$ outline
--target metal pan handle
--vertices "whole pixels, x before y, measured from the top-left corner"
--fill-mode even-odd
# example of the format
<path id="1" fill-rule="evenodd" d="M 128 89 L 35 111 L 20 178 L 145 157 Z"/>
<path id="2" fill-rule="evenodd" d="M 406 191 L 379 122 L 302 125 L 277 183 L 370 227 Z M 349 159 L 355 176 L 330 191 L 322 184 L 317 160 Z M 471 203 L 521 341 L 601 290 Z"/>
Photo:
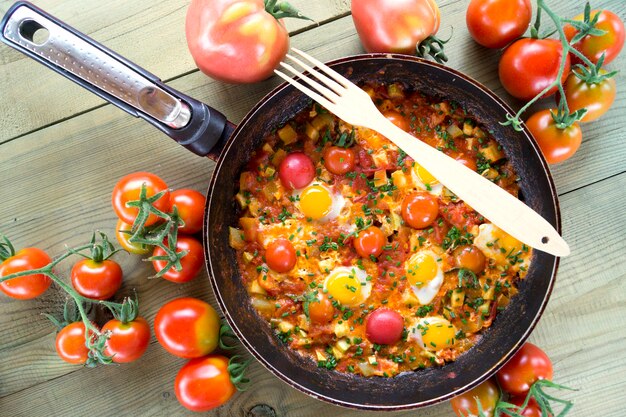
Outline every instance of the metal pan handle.
<path id="1" fill-rule="evenodd" d="M 214 109 L 163 84 L 159 78 L 115 53 L 87 36 L 53 17 L 30 3 L 21 1 L 14 4 L 8 11 L 0 23 L 1 41 L 32 58 L 134 116 L 142 118 L 194 153 L 206 156 L 221 138 L 227 124 L 225 116 Z"/>

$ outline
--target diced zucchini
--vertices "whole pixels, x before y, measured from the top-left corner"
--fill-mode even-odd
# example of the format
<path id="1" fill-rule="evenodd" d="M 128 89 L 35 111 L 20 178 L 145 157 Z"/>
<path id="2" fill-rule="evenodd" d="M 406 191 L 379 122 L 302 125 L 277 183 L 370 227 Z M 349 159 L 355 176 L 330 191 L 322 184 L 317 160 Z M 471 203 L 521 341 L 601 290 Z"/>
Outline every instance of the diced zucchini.
<path id="1" fill-rule="evenodd" d="M 465 296 L 465 292 L 463 290 L 459 289 L 454 289 L 451 295 L 451 307 L 455 308 L 459 308 L 463 306 Z"/>
<path id="2" fill-rule="evenodd" d="M 244 209 L 248 206 L 248 199 L 240 192 L 236 194 L 236 197 L 235 197 L 241 208 Z"/>
<path id="3" fill-rule="evenodd" d="M 378 361 L 375 355 L 370 355 L 372 356 L 368 356 L 367 360 L 370 365 L 376 365 Z"/>
<path id="4" fill-rule="evenodd" d="M 292 143 L 296 142 L 297 138 L 297 133 L 291 125 L 287 124 L 285 126 L 279 129 L 278 129 L 277 133 L 279 137 L 283 142 L 286 145 L 292 144 Z"/>
<path id="5" fill-rule="evenodd" d="M 495 296 L 495 287 L 493 286 L 489 286 L 489 288 L 485 291 L 483 288 L 483 294 L 482 298 L 486 300 L 494 300 Z"/>
<path id="6" fill-rule="evenodd" d="M 263 314 L 270 314 L 274 312 L 276 308 L 274 303 L 269 301 L 262 296 L 253 296 L 251 299 L 251 303 L 254 308 L 258 311 Z"/>
<path id="7" fill-rule="evenodd" d="M 305 125 L 305 135 L 314 142 L 315 142 L 319 139 L 320 133 L 319 135 L 319 130 L 317 129 L 311 124 L 307 122 Z"/>
<path id="8" fill-rule="evenodd" d="M 265 143 L 262 148 L 268 155 L 272 155 L 274 152 L 273 148 L 267 143 Z"/>
<path id="9" fill-rule="evenodd" d="M 465 121 L 463 127 L 463 133 L 467 136 L 471 136 L 473 132 L 474 128 L 474 126 L 469 121 Z"/>
<path id="10" fill-rule="evenodd" d="M 403 221 L 400 215 L 392 211 L 391 216 L 391 223 L 392 228 L 394 231 L 398 231 L 402 225 Z"/>
<path id="11" fill-rule="evenodd" d="M 339 349 L 342 353 L 347 351 L 350 347 L 350 343 L 349 342 L 346 338 L 342 338 L 341 340 L 340 338 L 336 344 L 337 349 Z"/>
<path id="12" fill-rule="evenodd" d="M 455 124 L 453 123 L 447 128 L 447 132 L 454 138 L 456 138 L 462 135 L 463 135 L 463 131 Z"/>
<path id="13" fill-rule="evenodd" d="M 254 255 L 249 252 L 244 251 L 242 256 L 245 263 L 247 263 L 251 262 L 254 257 Z"/>
<path id="14" fill-rule="evenodd" d="M 268 165 L 265 169 L 264 173 L 265 177 L 269 178 L 273 176 L 274 175 L 276 171 L 273 167 L 269 166 Z"/>
<path id="15" fill-rule="evenodd" d="M 387 177 L 386 170 L 382 169 L 375 171 L 373 179 L 374 186 L 379 187 L 383 186 L 387 184 Z"/>
<path id="16" fill-rule="evenodd" d="M 251 172 L 247 171 L 244 171 L 240 176 L 240 190 L 249 190 L 249 184 L 254 184 L 256 181 L 255 175 Z"/>
<path id="17" fill-rule="evenodd" d="M 393 83 L 388 86 L 387 90 L 388 96 L 392 99 L 393 99 L 400 98 L 398 99 L 404 98 L 404 93 L 403 89 L 400 84 L 396 83 Z"/>
<path id="18" fill-rule="evenodd" d="M 491 302 L 491 301 L 486 300 L 488 301 L 486 301 L 478 307 L 478 311 L 484 316 L 487 316 L 489 313 Z"/>
<path id="19" fill-rule="evenodd" d="M 233 249 L 237 250 L 241 250 L 245 247 L 245 242 L 243 236 L 243 231 L 239 229 L 233 227 L 229 227 L 229 244 Z"/>
<path id="20" fill-rule="evenodd" d="M 286 333 L 294 329 L 294 325 L 292 323 L 282 320 L 278 323 L 278 326 L 277 326 L 280 332 L 285 333 Z"/>
<path id="21" fill-rule="evenodd" d="M 344 353 L 335 346 L 334 345 L 331 349 L 334 357 L 337 359 L 341 359 L 344 355 Z"/>
<path id="22" fill-rule="evenodd" d="M 481 173 L 482 176 L 488 179 L 493 180 L 499 175 L 497 170 L 493 168 L 489 168 L 487 169 Z"/>
<path id="23" fill-rule="evenodd" d="M 278 149 L 273 155 L 271 158 L 271 163 L 277 168 L 287 155 L 286 151 L 282 149 Z"/>
<path id="24" fill-rule="evenodd" d="M 254 294 L 265 295 L 267 294 L 265 290 L 260 285 L 257 278 L 257 280 L 252 281 L 248 288 L 249 293 Z"/>
<path id="25" fill-rule="evenodd" d="M 320 349 L 317 349 L 316 352 L 316 357 L 317 361 L 324 361 L 327 359 L 326 355 L 324 351 Z"/>
<path id="26" fill-rule="evenodd" d="M 378 373 L 377 367 L 373 367 L 373 366 L 366 362 L 362 362 L 357 364 L 358 367 L 362 374 L 366 377 L 374 375 Z"/>
<path id="27" fill-rule="evenodd" d="M 334 331 L 335 335 L 339 338 L 346 337 L 349 333 L 350 332 L 349 325 L 347 322 L 341 322 L 343 323 L 339 323 L 335 324 Z"/>
<path id="28" fill-rule="evenodd" d="M 333 127 L 334 123 L 334 119 L 332 115 L 328 113 L 322 113 L 324 114 L 319 114 L 310 121 L 311 125 L 320 132 L 327 127 Z"/>
<path id="29" fill-rule="evenodd" d="M 252 216 L 258 217 L 261 211 L 261 206 L 258 200 L 254 198 L 252 198 L 248 204 L 248 208 Z"/>
<path id="30" fill-rule="evenodd" d="M 487 147 L 479 149 L 485 159 L 491 162 L 495 162 L 503 158 L 504 155 L 498 144 L 492 141 Z"/>

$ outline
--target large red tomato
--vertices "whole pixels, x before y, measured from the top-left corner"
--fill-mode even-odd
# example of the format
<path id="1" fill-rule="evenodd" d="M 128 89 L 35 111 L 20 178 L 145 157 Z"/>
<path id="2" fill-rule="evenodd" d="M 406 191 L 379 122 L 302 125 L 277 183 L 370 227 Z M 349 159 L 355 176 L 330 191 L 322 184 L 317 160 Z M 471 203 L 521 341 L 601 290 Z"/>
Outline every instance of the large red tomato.
<path id="1" fill-rule="evenodd" d="M 553 367 L 549 358 L 543 350 L 531 343 L 527 342 L 521 348 L 496 374 L 499 385 L 505 391 L 513 395 L 526 395 L 532 385 L 539 380 L 552 380 L 553 374 Z"/>
<path id="2" fill-rule="evenodd" d="M 45 292 L 51 284 L 51 280 L 48 276 L 41 274 L 29 275 L 16 278 L 10 279 L 0 283 L 0 290 L 12 298 L 25 300 L 37 297 Z M 42 250 L 37 248 L 24 248 L 16 253 L 5 258 L 0 265 L 0 278 L 14 273 L 41 268 L 52 262 L 51 258 Z"/>
<path id="3" fill-rule="evenodd" d="M 438 31 L 440 23 L 440 12 L 435 0 L 352 0 L 351 5 L 352 17 L 361 42 L 367 52 L 381 52 L 415 54 L 417 44 Z"/>
<path id="4" fill-rule="evenodd" d="M 191 360 L 181 368 L 176 377 L 174 385 L 176 397 L 181 404 L 190 410 L 198 412 L 205 412 L 222 405 L 228 401 L 236 391 L 236 388 L 231 381 L 228 369 L 228 358 L 220 355 L 211 355 L 204 357 Z"/>
<path id="5" fill-rule="evenodd" d="M 533 98 L 555 81 L 558 73 L 562 56 L 562 46 L 559 40 L 553 39 L 541 39 L 523 38 L 513 43 L 506 49 L 499 62 L 499 77 L 503 86 L 512 96 L 524 100 L 529 100 Z M 564 71 L 562 75 L 562 83 L 566 80 L 570 67 L 570 59 L 567 55 Z M 548 96 L 554 93 L 558 87 L 554 86 L 544 96 Z"/>
<path id="6" fill-rule="evenodd" d="M 598 36 L 587 35 L 573 46 L 593 63 L 597 63 L 604 52 L 605 55 L 604 64 L 607 64 L 614 60 L 620 52 L 625 42 L 625 28 L 623 23 L 617 15 L 607 10 L 601 12 L 597 22 L 595 28 L 606 31 L 606 33 Z M 578 32 L 574 27 L 568 24 L 563 29 L 569 42 Z M 584 21 L 584 14 L 580 14 L 572 20 Z M 591 20 L 597 15 L 598 10 L 591 11 Z M 573 61 L 577 63 L 581 61 L 575 57 Z"/>
<path id="7" fill-rule="evenodd" d="M 489 48 L 502 48 L 517 38 L 523 35 L 530 23 L 532 15 L 532 8 L 530 0 L 471 0 L 466 13 L 466 21 L 469 32 L 473 39 L 479 44 Z"/>

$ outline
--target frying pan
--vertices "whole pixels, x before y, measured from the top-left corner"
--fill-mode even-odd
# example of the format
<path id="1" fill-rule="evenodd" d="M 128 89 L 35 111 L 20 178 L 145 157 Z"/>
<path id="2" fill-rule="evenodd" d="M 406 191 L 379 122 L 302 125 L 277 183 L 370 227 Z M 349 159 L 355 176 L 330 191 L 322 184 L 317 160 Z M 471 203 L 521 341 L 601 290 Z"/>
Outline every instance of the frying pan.
<path id="1" fill-rule="evenodd" d="M 419 371 L 404 373 L 393 378 L 369 378 L 322 369 L 279 342 L 266 322 L 255 313 L 239 274 L 234 251 L 228 245 L 228 226 L 237 224 L 238 212 L 234 198 L 240 173 L 254 150 L 259 147 L 266 133 L 280 126 L 310 104 L 309 99 L 287 84 L 280 85 L 259 102 L 236 127 L 216 110 L 161 83 L 158 78 L 27 2 L 18 2 L 11 7 L 1 22 L 2 41 L 86 88 L 136 117 L 141 117 L 196 154 L 214 159 L 216 164 L 207 193 L 203 236 L 207 269 L 216 298 L 227 320 L 246 348 L 269 370 L 291 386 L 318 399 L 342 406 L 373 410 L 392 410 L 422 407 L 446 400 L 469 389 L 490 377 L 518 350 L 534 328 L 546 305 L 554 284 L 559 258 L 534 250 L 529 271 L 519 286 L 519 293 L 497 317 L 475 346 L 452 363 Z M 367 80 L 383 83 L 403 82 L 428 95 L 444 99 L 453 99 L 490 130 L 502 146 L 520 177 L 521 196 L 527 204 L 560 230 L 560 216 L 556 191 L 546 163 L 528 130 L 519 132 L 499 124 L 511 111 L 508 106 L 482 85 L 459 72 L 437 64 L 409 56 L 389 54 L 368 54 L 339 59 L 328 63 L 331 67 L 357 83 Z M 36 38 L 42 28 L 48 30 L 47 39 Z"/>

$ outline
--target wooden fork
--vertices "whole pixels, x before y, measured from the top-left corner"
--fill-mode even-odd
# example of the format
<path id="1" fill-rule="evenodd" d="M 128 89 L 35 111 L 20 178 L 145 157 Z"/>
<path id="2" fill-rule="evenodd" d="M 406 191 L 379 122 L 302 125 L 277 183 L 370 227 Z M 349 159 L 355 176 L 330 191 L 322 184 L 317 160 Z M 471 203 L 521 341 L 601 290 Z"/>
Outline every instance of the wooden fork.
<path id="1" fill-rule="evenodd" d="M 297 49 L 290 49 L 307 62 L 288 54 L 288 58 L 310 74 L 313 78 L 307 76 L 289 64 L 283 62 L 280 66 L 299 78 L 295 79 L 278 70 L 273 71 L 279 76 L 343 120 L 350 124 L 369 128 L 383 135 L 394 143 L 441 182 L 445 186 L 472 208 L 501 229 L 529 246 L 556 256 L 567 256 L 570 252 L 569 246 L 548 221 L 522 202 L 492 182 L 448 156 L 402 130 L 385 118 L 378 110 L 367 93 L 344 77 L 316 59 Z"/>

